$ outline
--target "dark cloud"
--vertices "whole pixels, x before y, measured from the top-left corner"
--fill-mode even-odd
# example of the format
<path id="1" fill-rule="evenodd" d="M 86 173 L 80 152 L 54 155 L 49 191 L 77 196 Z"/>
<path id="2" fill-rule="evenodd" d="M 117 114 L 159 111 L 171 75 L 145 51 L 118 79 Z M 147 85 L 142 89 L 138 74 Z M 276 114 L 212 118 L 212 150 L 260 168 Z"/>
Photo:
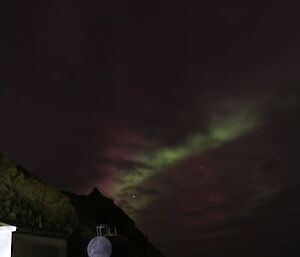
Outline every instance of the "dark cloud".
<path id="1" fill-rule="evenodd" d="M 116 163 L 117 168 L 123 171 L 132 171 L 130 172 L 138 171 L 140 169 L 152 169 L 151 167 L 146 164 L 142 162 L 131 160 L 126 160 L 122 159 L 124 160 L 117 160 Z"/>
<path id="2" fill-rule="evenodd" d="M 152 207 L 153 214 L 150 219 L 142 215 L 144 229 L 149 232 L 154 241 L 160 233 L 167 235 L 157 243 L 169 256 L 179 256 L 186 251 L 195 256 L 217 256 L 221 255 L 250 256 L 264 254 L 271 256 L 279 256 L 277 251 L 285 252 L 289 254 L 297 250 L 296 243 L 296 235 L 300 229 L 300 225 L 297 218 L 300 210 L 297 204 L 300 198 L 297 154 L 299 149 L 298 125 L 294 123 L 297 114 L 291 106 L 286 111 L 287 115 L 283 115 L 279 112 L 274 116 L 268 117 L 264 126 L 257 129 L 245 136 L 221 148 L 193 158 L 185 162 L 158 178 L 154 179 L 152 187 L 162 182 L 164 189 L 160 198 Z M 178 246 L 175 251 L 174 245 Z"/>

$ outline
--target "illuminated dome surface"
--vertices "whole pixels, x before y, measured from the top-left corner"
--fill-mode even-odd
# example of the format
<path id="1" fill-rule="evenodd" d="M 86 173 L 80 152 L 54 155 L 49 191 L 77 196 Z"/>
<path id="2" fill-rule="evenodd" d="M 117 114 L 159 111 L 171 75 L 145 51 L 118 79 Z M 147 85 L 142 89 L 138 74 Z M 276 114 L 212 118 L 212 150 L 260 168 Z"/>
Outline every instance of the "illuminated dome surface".
<path id="1" fill-rule="evenodd" d="M 89 257 L 110 257 L 112 252 L 112 246 L 110 241 L 106 238 L 101 236 L 97 236 L 90 241 L 87 248 L 87 252 Z"/>

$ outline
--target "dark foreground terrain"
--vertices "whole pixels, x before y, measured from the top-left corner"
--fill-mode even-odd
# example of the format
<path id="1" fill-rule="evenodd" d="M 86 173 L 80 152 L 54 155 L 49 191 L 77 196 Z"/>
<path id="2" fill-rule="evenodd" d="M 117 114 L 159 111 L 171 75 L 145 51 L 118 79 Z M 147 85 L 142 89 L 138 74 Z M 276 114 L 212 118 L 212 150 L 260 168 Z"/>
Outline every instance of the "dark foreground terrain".
<path id="1" fill-rule="evenodd" d="M 74 257 L 82 257 L 87 256 L 86 251 L 86 247 L 90 239 L 96 235 L 95 227 L 99 224 L 106 224 L 117 227 L 118 236 L 109 238 L 113 246 L 113 252 L 112 257 L 162 257 L 163 255 L 150 244 L 147 239 L 136 227 L 134 221 L 127 216 L 123 210 L 116 206 L 112 200 L 104 196 L 96 188 L 88 195 L 78 195 L 67 192 L 61 192 L 47 185 L 11 160 L 4 155 L 0 153 L 0 220 L 8 223 L 17 225 L 18 227 L 51 232 L 57 232 L 65 235 L 68 239 L 68 255 Z"/>

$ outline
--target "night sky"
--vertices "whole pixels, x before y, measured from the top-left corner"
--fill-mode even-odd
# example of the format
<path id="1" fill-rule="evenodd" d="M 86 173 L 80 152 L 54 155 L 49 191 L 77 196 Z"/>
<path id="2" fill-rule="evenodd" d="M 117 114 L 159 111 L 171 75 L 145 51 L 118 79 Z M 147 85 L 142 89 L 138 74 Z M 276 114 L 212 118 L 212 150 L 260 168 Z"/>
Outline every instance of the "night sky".
<path id="1" fill-rule="evenodd" d="M 1 42 L 0 111 L 1 115 L 0 138 L 0 152 L 5 153 L 50 185 L 63 190 L 87 194 L 96 186 L 105 195 L 109 196 L 131 216 L 153 244 L 168 257 L 249 257 L 300 256 L 295 252 L 300 241 L 299 105 L 300 65 L 300 5 L 291 1 L 238 1 L 204 0 L 191 2 L 185 1 L 144 1 L 140 0 L 88 1 L 71 0 L 49 1 L 34 0 L 15 3 L 9 0 L 1 9 Z"/>

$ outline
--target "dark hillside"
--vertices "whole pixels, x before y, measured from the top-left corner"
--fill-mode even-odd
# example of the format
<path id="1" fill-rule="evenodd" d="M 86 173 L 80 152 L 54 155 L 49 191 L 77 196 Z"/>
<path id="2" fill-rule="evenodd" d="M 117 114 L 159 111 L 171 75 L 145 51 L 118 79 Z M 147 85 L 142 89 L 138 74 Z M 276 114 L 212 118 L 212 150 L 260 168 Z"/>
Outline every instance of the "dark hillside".
<path id="1" fill-rule="evenodd" d="M 69 199 L 57 190 L 47 185 L 32 175 L 23 168 L 17 165 L 11 160 L 4 155 L 0 153 L 0 219 L 11 224 L 15 224 L 21 227 L 39 229 L 50 231 L 62 232 L 70 235 L 78 225 L 78 219 L 77 214 Z"/>
<path id="2" fill-rule="evenodd" d="M 70 199 L 78 214 L 80 222 L 79 229 L 74 233 L 73 238 L 74 242 L 77 242 L 77 246 L 72 247 L 75 251 L 70 255 L 78 257 L 83 255 L 75 255 L 79 253 L 83 253 L 87 250 L 81 247 L 78 242 L 83 242 L 85 246 L 90 238 L 94 237 L 96 233 L 95 229 L 96 225 L 105 224 L 118 227 L 117 228 L 119 236 L 110 238 L 115 249 L 113 253 L 112 257 L 126 256 L 127 248 L 129 248 L 129 256 L 132 257 L 138 256 L 143 257 L 161 257 L 162 255 L 149 243 L 147 238 L 136 228 L 134 221 L 127 216 L 123 210 L 116 206 L 112 200 L 104 196 L 95 188 L 88 196 L 69 193 L 65 193 Z"/>
<path id="3" fill-rule="evenodd" d="M 89 240 L 95 236 L 95 227 L 99 224 L 104 224 L 116 226 L 118 231 L 118 236 L 110 238 L 113 245 L 113 253 L 112 257 L 162 257 L 162 255 L 150 244 L 145 236 L 135 227 L 135 223 L 125 214 L 123 210 L 116 206 L 112 200 L 104 196 L 95 188 L 90 195 L 78 195 L 71 193 L 61 193 L 56 189 L 47 185 L 20 166 L 2 154 L 0 154 L 0 221 L 16 225 L 20 228 L 26 228 L 38 231 L 64 233 L 69 239 L 69 248 L 68 255 L 74 257 L 87 257 L 86 248 Z"/>

